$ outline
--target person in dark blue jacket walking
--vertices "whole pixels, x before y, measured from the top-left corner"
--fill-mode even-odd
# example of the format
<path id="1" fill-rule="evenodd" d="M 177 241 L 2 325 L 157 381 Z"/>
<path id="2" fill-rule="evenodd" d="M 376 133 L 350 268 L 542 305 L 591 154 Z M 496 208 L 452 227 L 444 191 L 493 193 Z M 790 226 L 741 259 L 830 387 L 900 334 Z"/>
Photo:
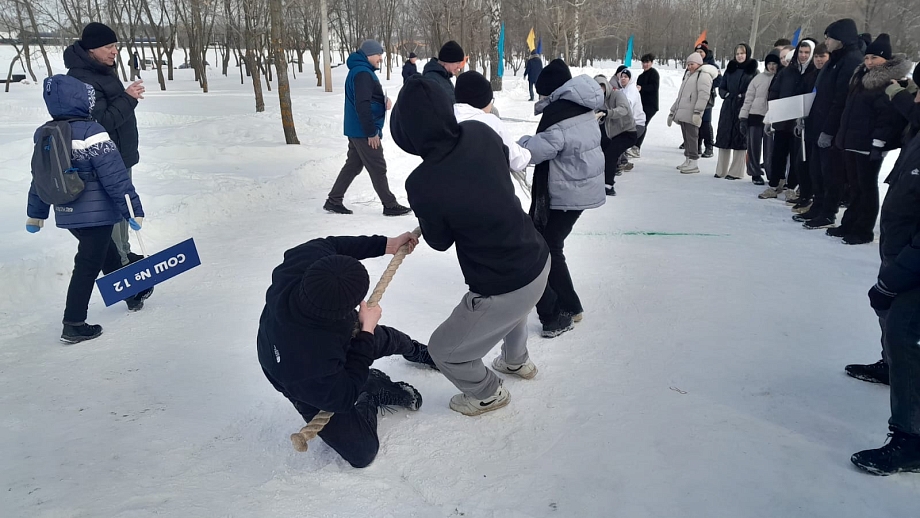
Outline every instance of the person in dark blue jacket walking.
<path id="1" fill-rule="evenodd" d="M 383 47 L 375 40 L 365 40 L 357 51 L 352 53 L 346 61 L 349 71 L 345 84 L 345 103 L 344 132 L 349 141 L 346 163 L 341 170 L 331 190 L 323 207 L 328 212 L 340 214 L 352 214 L 342 203 L 347 189 L 365 167 L 368 171 L 374 188 L 383 205 L 383 214 L 387 216 L 398 216 L 407 214 L 412 210 L 399 204 L 389 188 L 386 173 L 387 168 L 381 141 L 386 112 L 391 108 L 391 102 L 385 95 L 376 74 L 382 59 Z"/>
<path id="2" fill-rule="evenodd" d="M 78 199 L 70 203 L 53 206 L 56 226 L 69 230 L 80 242 L 74 261 L 74 270 L 68 288 L 61 340 L 66 343 L 75 343 L 99 337 L 103 327 L 86 323 L 89 300 L 99 271 L 108 274 L 122 267 L 118 250 L 112 238 L 112 229 L 115 224 L 126 219 L 135 230 L 141 229 L 144 212 L 122 158 L 116 146 L 102 126 L 90 119 L 96 97 L 94 88 L 72 77 L 57 75 L 44 80 L 43 97 L 49 112 L 55 120 L 75 119 L 70 123 L 72 132 L 72 165 L 86 185 Z M 28 197 L 26 230 L 34 234 L 42 228 L 52 206 L 42 201 L 31 184 Z M 143 301 L 153 292 L 151 288 L 125 300 L 130 310 L 135 311 L 143 308 Z M 126 193 L 130 197 L 136 218 L 131 218 L 125 197 Z"/>
<path id="3" fill-rule="evenodd" d="M 359 260 L 395 253 L 405 244 L 414 249 L 419 240 L 412 234 L 406 233 L 393 239 L 382 236 L 332 237 L 311 240 L 285 252 L 283 262 L 272 272 L 272 284 L 267 290 L 257 336 L 258 357 L 264 373 L 272 386 L 288 398 L 307 423 L 321 410 L 335 413 L 318 436 L 354 467 L 361 468 L 370 464 L 378 453 L 377 410 L 395 405 L 417 411 L 422 403 L 421 395 L 409 384 L 391 381 L 384 373 L 370 367 L 375 360 L 389 355 L 400 354 L 410 361 L 434 366 L 426 347 L 398 330 L 377 324 L 381 316 L 380 306 L 368 307 L 364 300 L 369 288 L 369 275 Z"/>
<path id="4" fill-rule="evenodd" d="M 543 69 L 542 57 L 534 50 L 533 50 L 530 57 L 525 65 L 525 68 L 523 78 L 528 79 L 529 96 L 529 101 L 534 101 L 534 87 Z"/>

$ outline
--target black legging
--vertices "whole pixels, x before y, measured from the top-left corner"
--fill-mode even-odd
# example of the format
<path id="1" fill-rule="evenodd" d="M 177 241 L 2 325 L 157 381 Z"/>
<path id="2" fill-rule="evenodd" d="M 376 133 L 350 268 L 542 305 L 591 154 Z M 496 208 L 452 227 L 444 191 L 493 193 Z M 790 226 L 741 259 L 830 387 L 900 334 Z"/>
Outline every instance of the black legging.
<path id="1" fill-rule="evenodd" d="M 75 324 L 85 323 L 87 315 L 88 305 L 99 273 L 108 274 L 122 267 L 121 260 L 116 246 L 112 238 L 113 225 L 106 225 L 94 227 L 74 228 L 68 230 L 79 240 L 78 250 L 74 260 L 74 269 L 69 283 L 63 320 L 64 323 Z"/>
<path id="2" fill-rule="evenodd" d="M 605 183 L 611 186 L 615 184 L 615 175 L 617 170 L 619 158 L 623 153 L 637 143 L 638 138 L 637 131 L 625 132 L 618 135 L 611 139 L 606 136 L 606 132 L 602 129 L 602 134 L 601 145 L 604 153 L 605 161 Z"/>
<path id="3" fill-rule="evenodd" d="M 562 312 L 573 314 L 581 313 L 583 309 L 573 284 L 564 254 L 564 242 L 583 211 L 578 210 L 563 211 L 559 210 L 550 210 L 547 222 L 542 234 L 550 250 L 551 266 L 546 288 L 543 295 L 536 305 L 537 312 L 541 322 L 550 322 Z"/>
<path id="4" fill-rule="evenodd" d="M 645 126 L 646 130 L 638 139 L 635 145 L 640 150 L 644 142 L 645 138 L 648 133 L 648 129 L 653 118 L 657 111 L 653 111 L 651 112 L 646 112 L 646 124 Z"/>

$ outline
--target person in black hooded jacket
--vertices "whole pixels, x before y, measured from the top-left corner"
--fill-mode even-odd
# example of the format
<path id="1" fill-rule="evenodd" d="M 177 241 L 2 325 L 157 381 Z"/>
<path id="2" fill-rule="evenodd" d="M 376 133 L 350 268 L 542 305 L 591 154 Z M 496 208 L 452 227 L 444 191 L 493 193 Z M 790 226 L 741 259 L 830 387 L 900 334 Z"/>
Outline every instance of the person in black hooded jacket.
<path id="1" fill-rule="evenodd" d="M 393 383 L 385 374 L 370 367 L 374 360 L 388 355 L 401 354 L 409 361 L 433 365 L 425 347 L 398 330 L 377 324 L 381 315 L 380 306 L 368 307 L 363 300 L 369 289 L 369 277 L 360 260 L 395 253 L 405 244 L 411 253 L 418 241 L 414 235 L 405 233 L 395 238 L 381 236 L 333 237 L 311 240 L 285 252 L 283 262 L 272 272 L 272 284 L 267 290 L 257 336 L 258 357 L 264 373 L 275 389 L 288 398 L 307 423 L 321 410 L 336 413 L 318 435 L 354 467 L 365 467 L 373 461 L 379 448 L 376 412 L 382 406 L 399 406 L 416 410 L 422 405 L 421 397 L 415 389 L 404 383 Z M 361 324 L 356 334 L 356 323 Z"/>
<path id="2" fill-rule="evenodd" d="M 416 63 L 418 59 L 416 54 L 413 52 L 411 52 L 408 57 L 402 69 L 403 84 L 413 75 L 419 74 Z"/>
<path id="3" fill-rule="evenodd" d="M 82 32 L 81 39 L 65 49 L 63 56 L 67 74 L 93 87 L 96 93 L 95 103 L 91 115 L 106 131 L 121 155 L 130 176 L 134 165 L 139 162 L 137 122 L 135 112 L 139 100 L 143 98 L 144 88 L 140 79 L 125 88 L 118 78 L 116 60 L 118 53 L 117 43 L 118 39 L 114 31 L 103 24 L 94 22 L 88 24 Z M 113 238 L 124 265 L 138 260 L 142 257 L 131 253 L 128 237 L 127 221 L 114 225 Z"/>
<path id="4" fill-rule="evenodd" d="M 869 291 L 870 304 L 878 316 L 882 331 L 882 360 L 873 365 L 847 365 L 846 373 L 861 380 L 890 384 L 891 416 L 889 420 L 890 441 L 880 448 L 857 452 L 850 460 L 861 469 L 876 475 L 886 475 L 902 472 L 920 472 L 920 357 L 920 287 L 920 135 L 915 135 L 902 150 L 900 156 L 886 182 L 889 186 L 881 211 L 880 236 L 879 244 L 881 263 L 876 283 Z M 915 105 L 907 115 L 920 112 L 920 92 L 915 96 Z"/>
<path id="5" fill-rule="evenodd" d="M 819 152 L 812 155 L 811 159 L 817 159 L 820 163 L 823 188 L 815 192 L 812 206 L 807 212 L 792 217 L 798 221 L 804 221 L 803 226 L 809 229 L 826 228 L 834 224 L 842 197 L 846 174 L 843 161 L 843 151 L 833 147 L 834 137 L 838 132 L 849 89 L 849 82 L 855 70 L 863 60 L 864 49 L 854 20 L 848 18 L 833 22 L 825 30 L 825 44 L 831 53 L 830 59 L 821 70 L 815 82 L 816 95 L 805 125 L 806 139 L 814 138 Z"/>
<path id="6" fill-rule="evenodd" d="M 747 44 L 741 43 L 735 47 L 735 59 L 729 62 L 719 87 L 719 95 L 723 99 L 718 126 L 715 147 L 719 150 L 716 177 L 720 178 L 739 179 L 743 178 L 745 173 L 745 152 L 747 148 L 746 128 L 741 128 L 740 115 L 747 89 L 753 79 L 758 73 L 758 61 L 751 56 L 751 49 Z"/>
<path id="7" fill-rule="evenodd" d="M 536 375 L 536 369 L 527 352 L 527 317 L 543 294 L 550 270 L 549 249 L 515 195 L 509 168 L 508 152 L 499 135 L 484 123 L 473 120 L 457 123 L 451 101 L 444 90 L 432 81 L 412 77 L 401 90 L 389 124 L 395 144 L 410 154 L 422 157 L 423 161 L 406 179 L 406 190 L 410 204 L 418 218 L 424 239 L 434 250 L 445 251 L 454 245 L 461 270 L 469 290 L 447 320 L 436 329 L 429 342 L 429 351 L 438 369 L 462 392 L 451 398 L 449 408 L 466 415 L 474 415 L 504 407 L 511 400 L 499 377 L 482 363 L 482 358 L 503 339 L 502 354 L 491 364 L 496 370 L 528 379 Z"/>
<path id="8" fill-rule="evenodd" d="M 878 178 L 885 152 L 900 147 L 902 135 L 906 121 L 892 104 L 885 90 L 893 81 L 903 79 L 910 69 L 910 64 L 903 55 L 893 55 L 888 34 L 883 33 L 867 48 L 864 63 L 857 68 L 850 82 L 850 90 L 841 120 L 840 130 L 836 136 L 836 146 L 843 149 L 848 184 L 850 188 L 848 207 L 841 220 L 841 225 L 834 229 L 828 229 L 827 234 L 836 237 L 842 237 L 845 244 L 858 244 L 871 243 L 874 239 L 874 228 L 879 208 Z"/>

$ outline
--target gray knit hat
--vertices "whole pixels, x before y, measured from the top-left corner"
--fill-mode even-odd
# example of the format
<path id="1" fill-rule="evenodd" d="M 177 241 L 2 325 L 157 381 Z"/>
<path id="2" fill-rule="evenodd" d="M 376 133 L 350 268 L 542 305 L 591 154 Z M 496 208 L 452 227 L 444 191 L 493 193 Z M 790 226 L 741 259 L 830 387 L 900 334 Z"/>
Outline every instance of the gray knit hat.
<path id="1" fill-rule="evenodd" d="M 382 45 L 378 42 L 374 40 L 368 40 L 364 41 L 359 47 L 362 52 L 367 56 L 379 55 L 383 54 L 384 49 Z"/>

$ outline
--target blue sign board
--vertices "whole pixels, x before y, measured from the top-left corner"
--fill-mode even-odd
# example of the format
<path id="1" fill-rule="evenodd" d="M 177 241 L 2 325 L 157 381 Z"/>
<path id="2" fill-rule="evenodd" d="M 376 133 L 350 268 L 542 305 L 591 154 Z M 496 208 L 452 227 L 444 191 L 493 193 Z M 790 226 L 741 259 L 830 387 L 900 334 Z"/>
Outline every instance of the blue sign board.
<path id="1" fill-rule="evenodd" d="M 142 291 L 187 271 L 201 264 L 193 239 L 189 239 L 97 279 L 96 284 L 102 296 L 106 306 L 110 306 Z"/>

